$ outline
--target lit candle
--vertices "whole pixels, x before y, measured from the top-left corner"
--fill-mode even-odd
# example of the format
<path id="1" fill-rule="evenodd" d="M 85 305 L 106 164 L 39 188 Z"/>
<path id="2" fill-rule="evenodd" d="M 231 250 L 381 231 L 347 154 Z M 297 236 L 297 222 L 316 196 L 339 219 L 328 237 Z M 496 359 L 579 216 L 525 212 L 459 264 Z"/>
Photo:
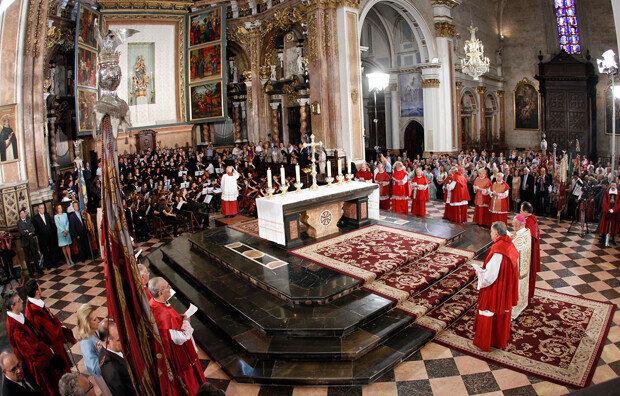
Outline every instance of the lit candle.
<path id="1" fill-rule="evenodd" d="M 331 161 L 328 160 L 327 163 L 327 177 L 330 178 L 331 178 L 332 174 L 331 176 Z"/>
<path id="2" fill-rule="evenodd" d="M 350 174 L 351 174 L 351 162 L 347 162 L 347 173 Z"/>
<path id="3" fill-rule="evenodd" d="M 267 171 L 268 189 L 272 189 L 272 173 L 270 168 L 268 168 Z"/>
<path id="4" fill-rule="evenodd" d="M 300 178 L 300 168 L 298 164 L 295 165 L 296 177 L 297 183 L 301 183 Z"/>
<path id="5" fill-rule="evenodd" d="M 339 158 L 337 162 L 338 168 L 338 176 L 341 176 L 342 174 L 342 164 L 340 159 Z"/>
<path id="6" fill-rule="evenodd" d="M 285 186 L 286 182 L 285 175 L 285 171 L 283 166 L 282 165 L 280 171 L 281 181 L 281 185 L 284 186 Z"/>

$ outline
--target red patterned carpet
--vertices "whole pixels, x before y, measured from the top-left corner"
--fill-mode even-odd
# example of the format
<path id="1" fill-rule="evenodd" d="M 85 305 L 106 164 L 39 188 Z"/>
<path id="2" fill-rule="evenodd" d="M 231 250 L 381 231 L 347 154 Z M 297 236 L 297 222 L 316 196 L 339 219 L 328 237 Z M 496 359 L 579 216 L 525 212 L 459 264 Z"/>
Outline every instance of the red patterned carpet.
<path id="1" fill-rule="evenodd" d="M 435 237 L 381 225 L 372 225 L 290 251 L 290 253 L 358 279 L 369 282 L 408 263 L 416 260 L 436 250 L 448 241 L 443 238 Z"/>
<path id="2" fill-rule="evenodd" d="M 246 222 L 228 225 L 228 227 L 235 230 L 252 236 L 258 238 L 260 238 L 259 234 L 258 221 L 257 219 L 246 221 Z"/>
<path id="3" fill-rule="evenodd" d="M 475 310 L 470 310 L 447 329 L 438 333 L 434 341 L 438 343 L 499 365 L 566 386 L 576 388 L 588 386 L 591 380 L 606 339 L 616 307 L 610 303 L 596 301 L 537 288 L 532 302 L 512 324 L 511 337 L 506 350 L 493 349 L 489 352 L 483 352 L 473 345 L 473 325 Z M 436 314 L 432 315 L 432 320 L 424 321 L 424 327 L 441 325 L 450 316 L 449 311 L 458 310 L 459 303 L 455 302 L 451 307 L 447 307 Z"/>

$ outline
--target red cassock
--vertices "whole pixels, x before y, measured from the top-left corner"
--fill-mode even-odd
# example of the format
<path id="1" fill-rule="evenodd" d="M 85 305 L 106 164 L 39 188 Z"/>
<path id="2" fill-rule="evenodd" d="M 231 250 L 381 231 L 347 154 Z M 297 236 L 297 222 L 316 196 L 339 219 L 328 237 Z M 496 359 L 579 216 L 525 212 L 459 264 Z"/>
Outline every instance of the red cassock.
<path id="1" fill-rule="evenodd" d="M 34 379 L 45 395 L 54 396 L 59 395 L 58 382 L 63 373 L 54 369 L 51 364 L 53 353 L 50 347 L 44 342 L 39 337 L 32 328 L 32 324 L 28 325 L 28 320 L 23 324 L 7 315 L 7 331 L 10 343 L 17 358 L 22 362 L 25 373 L 29 376 Z"/>
<path id="2" fill-rule="evenodd" d="M 43 337 L 44 341 L 51 346 L 55 354 L 60 356 L 64 361 L 66 365 L 64 373 L 68 373 L 73 365 L 68 355 L 64 344 L 66 342 L 72 345 L 76 343 L 76 341 L 71 330 L 63 326 L 61 322 L 45 307 L 40 307 L 28 301 L 26 308 L 26 317 L 40 336 Z"/>
<path id="3" fill-rule="evenodd" d="M 426 212 L 425 204 L 429 200 L 428 185 L 428 181 L 424 175 L 420 177 L 414 177 L 412 180 L 412 206 L 411 213 L 412 215 L 425 216 Z"/>
<path id="4" fill-rule="evenodd" d="M 467 183 L 467 179 L 459 172 L 455 173 L 454 180 L 457 182 L 454 190 L 456 203 L 461 203 L 457 205 L 457 222 L 461 223 L 467 221 L 467 215 L 468 205 L 470 198 Z"/>
<path id="5" fill-rule="evenodd" d="M 474 201 L 475 207 L 473 219 L 473 222 L 480 225 L 490 227 L 491 225 L 491 217 L 489 209 L 491 198 L 488 192 L 492 185 L 490 179 L 486 177 L 478 177 L 474 182 L 475 196 Z M 484 194 L 483 195 L 483 191 L 488 193 Z"/>
<path id="6" fill-rule="evenodd" d="M 173 330 L 182 331 L 183 317 L 171 306 L 154 300 L 150 300 L 150 306 L 160 333 L 161 339 L 172 369 L 173 373 L 183 381 L 190 395 L 195 395 L 199 387 L 206 381 L 192 338 L 181 345 L 174 343 L 170 335 L 169 330 Z M 179 389 L 177 395 L 184 395 Z"/>
<path id="7" fill-rule="evenodd" d="M 500 195 L 491 198 L 490 208 L 491 218 L 491 223 L 498 221 L 501 221 L 507 224 L 507 213 L 509 209 L 509 186 L 503 180 L 500 182 L 496 182 L 492 184 L 491 191 Z"/>
<path id="8" fill-rule="evenodd" d="M 380 204 L 380 209 L 386 210 L 390 210 L 390 185 L 391 177 L 386 171 L 379 173 L 378 172 L 375 178 L 375 182 L 379 184 Z"/>
<path id="9" fill-rule="evenodd" d="M 599 227 L 599 234 L 604 235 L 609 234 L 612 238 L 619 232 L 620 226 L 619 222 L 620 214 L 620 200 L 617 193 L 611 195 L 609 190 L 605 192 L 603 199 L 603 208 L 601 220 Z M 609 212 L 613 209 L 613 213 Z"/>
<path id="10" fill-rule="evenodd" d="M 410 191 L 407 172 L 402 169 L 401 170 L 395 171 L 392 176 L 393 180 L 392 193 L 392 211 L 399 213 L 408 213 L 408 199 L 411 194 Z"/>
<path id="11" fill-rule="evenodd" d="M 366 182 L 370 181 L 371 183 L 373 180 L 373 174 L 369 170 L 363 171 L 361 171 L 361 170 L 357 172 L 355 176 L 355 179 L 359 181 Z"/>
<path id="12" fill-rule="evenodd" d="M 149 303 L 150 303 L 150 302 L 153 298 L 149 290 L 147 285 L 144 286 L 144 287 L 147 298 Z"/>
<path id="13" fill-rule="evenodd" d="M 492 284 L 479 290 L 478 304 L 474 328 L 475 334 L 473 343 L 484 351 L 489 351 L 491 346 L 502 349 L 506 348 L 510 336 L 511 314 L 512 308 L 518 304 L 518 260 L 519 254 L 508 235 L 498 237 L 489 250 L 482 268 L 486 268 L 487 264 L 495 253 L 502 254 L 502 260 L 497 278 Z M 492 312 L 493 316 L 485 316 L 480 311 Z"/>
<path id="14" fill-rule="evenodd" d="M 539 230 L 537 218 L 533 214 L 526 218 L 526 227 L 530 232 L 532 238 L 532 242 L 529 286 L 528 299 L 528 305 L 531 301 L 533 296 L 538 273 L 541 269 L 540 260 L 540 230 Z"/>

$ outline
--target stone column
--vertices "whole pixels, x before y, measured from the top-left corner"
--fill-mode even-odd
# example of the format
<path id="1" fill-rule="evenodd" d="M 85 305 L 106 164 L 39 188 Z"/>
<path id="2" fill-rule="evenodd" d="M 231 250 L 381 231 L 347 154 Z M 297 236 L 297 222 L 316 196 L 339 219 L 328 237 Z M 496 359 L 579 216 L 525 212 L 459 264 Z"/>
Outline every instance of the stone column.
<path id="1" fill-rule="evenodd" d="M 53 167 L 57 167 L 59 165 L 57 161 L 56 133 L 56 124 L 55 126 L 56 117 L 48 117 L 48 123 L 49 127 L 48 128 L 49 136 L 50 156 L 50 160 Z"/>
<path id="2" fill-rule="evenodd" d="M 439 79 L 440 65 L 426 65 L 421 68 L 422 72 L 423 103 L 424 113 L 424 131 L 425 141 L 424 154 L 427 155 L 431 153 L 444 151 L 445 144 L 444 140 L 451 137 L 441 132 L 443 127 L 441 120 L 443 117 L 442 113 L 440 88 L 441 84 Z"/>
<path id="3" fill-rule="evenodd" d="M 233 127 L 234 137 L 235 143 L 240 143 L 241 141 L 241 119 L 240 115 L 241 109 L 240 110 L 241 103 L 239 102 L 234 102 L 233 105 L 233 121 L 234 125 Z"/>
<path id="4" fill-rule="evenodd" d="M 391 131 L 392 149 L 401 149 L 400 140 L 400 97 L 398 89 L 397 79 L 397 75 L 393 75 L 394 81 L 390 83 L 389 87 L 391 104 L 390 108 L 391 112 Z"/>
<path id="5" fill-rule="evenodd" d="M 442 152 L 455 152 L 458 147 L 458 141 L 456 121 L 456 97 L 454 75 L 454 62 L 453 39 L 455 31 L 455 27 L 453 19 L 451 15 L 452 9 L 462 2 L 459 0 L 432 0 L 437 48 L 437 53 L 441 66 L 439 70 L 439 78 L 443 83 L 439 89 L 439 104 L 441 117 L 437 134 L 441 137 L 436 148 Z"/>
<path id="6" fill-rule="evenodd" d="M 280 144 L 279 133 L 278 110 L 280 103 L 274 102 L 270 102 L 271 112 L 271 131 L 272 141 L 276 146 Z"/>
<path id="7" fill-rule="evenodd" d="M 300 133 L 302 137 L 306 133 L 307 127 L 307 116 L 306 107 L 309 102 L 309 99 L 305 98 L 303 99 L 298 99 L 298 103 L 300 104 Z"/>
<path id="8" fill-rule="evenodd" d="M 460 152 L 463 148 L 464 143 L 462 127 L 461 122 L 461 99 L 460 101 L 461 94 L 462 82 L 456 82 L 455 85 L 456 89 L 455 94 L 456 114 L 457 138 L 458 136 L 457 146 Z"/>
<path id="9" fill-rule="evenodd" d="M 505 111 L 504 90 L 499 90 L 496 92 L 499 99 L 499 144 L 501 149 L 505 149 Z"/>
<path id="10" fill-rule="evenodd" d="M 481 149 L 487 149 L 490 147 L 486 147 L 490 142 L 488 141 L 486 133 L 486 116 L 485 97 L 486 87 L 482 86 L 477 86 L 476 90 L 479 95 L 479 106 L 480 122 L 479 137 L 480 143 L 485 147 L 481 147 Z"/>

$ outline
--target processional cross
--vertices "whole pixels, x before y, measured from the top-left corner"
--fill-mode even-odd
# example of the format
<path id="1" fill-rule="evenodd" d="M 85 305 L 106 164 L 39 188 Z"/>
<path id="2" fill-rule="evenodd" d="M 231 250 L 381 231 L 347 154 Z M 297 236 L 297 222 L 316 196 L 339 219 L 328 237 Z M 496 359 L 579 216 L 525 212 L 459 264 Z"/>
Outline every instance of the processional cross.
<path id="1" fill-rule="evenodd" d="M 316 147 L 323 146 L 322 140 L 317 143 L 315 141 L 315 135 L 311 133 L 310 139 L 312 143 L 303 143 L 303 148 L 310 147 L 311 149 L 311 160 L 312 164 L 311 173 L 313 179 L 313 183 L 310 187 L 310 190 L 317 190 L 318 186 L 316 183 Z"/>

